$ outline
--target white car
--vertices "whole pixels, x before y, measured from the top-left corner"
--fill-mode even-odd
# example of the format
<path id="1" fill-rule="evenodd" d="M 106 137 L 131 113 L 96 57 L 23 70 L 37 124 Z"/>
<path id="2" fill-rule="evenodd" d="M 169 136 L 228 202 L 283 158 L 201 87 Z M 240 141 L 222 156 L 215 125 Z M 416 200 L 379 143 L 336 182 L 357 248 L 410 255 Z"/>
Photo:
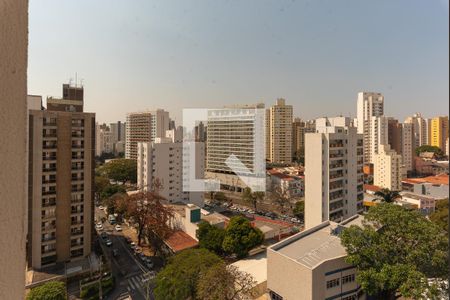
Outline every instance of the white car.
<path id="1" fill-rule="evenodd" d="M 120 225 L 116 225 L 115 228 L 115 230 L 119 232 L 122 231 L 122 227 Z"/>

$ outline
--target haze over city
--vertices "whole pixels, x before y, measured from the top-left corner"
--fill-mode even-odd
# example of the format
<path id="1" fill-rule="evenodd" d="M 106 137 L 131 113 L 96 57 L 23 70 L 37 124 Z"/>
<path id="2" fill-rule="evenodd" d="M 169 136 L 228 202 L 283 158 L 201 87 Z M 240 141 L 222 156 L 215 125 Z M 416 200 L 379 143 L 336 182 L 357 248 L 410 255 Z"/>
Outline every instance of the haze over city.
<path id="1" fill-rule="evenodd" d="M 168 110 L 177 122 L 181 123 L 181 109 L 185 107 L 220 107 L 227 104 L 264 102 L 267 106 L 281 96 L 294 106 L 294 115 L 306 119 L 336 115 L 356 116 L 355 104 L 358 91 L 381 91 L 386 98 L 386 114 L 402 119 L 418 111 L 428 117 L 439 115 L 443 111 L 448 111 L 448 41 L 448 1 L 348 1 L 344 3 L 335 1 L 213 1 L 209 2 L 179 1 L 39 1 L 31 0 L 29 10 L 28 93 L 46 96 L 60 95 L 61 84 L 75 78 L 82 79 L 86 93 L 85 110 L 96 112 L 98 122 L 111 122 L 124 119 L 127 112 L 161 108 Z"/>

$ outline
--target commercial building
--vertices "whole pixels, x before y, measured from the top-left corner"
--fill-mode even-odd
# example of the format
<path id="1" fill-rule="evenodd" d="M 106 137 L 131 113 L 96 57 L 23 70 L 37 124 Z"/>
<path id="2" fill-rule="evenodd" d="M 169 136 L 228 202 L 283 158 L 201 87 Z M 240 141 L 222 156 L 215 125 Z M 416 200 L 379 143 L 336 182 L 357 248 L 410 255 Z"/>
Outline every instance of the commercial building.
<path id="1" fill-rule="evenodd" d="M 432 118 L 431 122 L 430 131 L 430 145 L 435 146 L 439 147 L 442 151 L 445 151 L 446 142 L 448 137 L 449 137 L 449 118 L 446 116 L 442 116 L 438 117 Z"/>
<path id="2" fill-rule="evenodd" d="M 372 163 L 373 156 L 377 151 L 378 145 L 385 144 L 387 143 L 387 120 L 383 118 L 379 119 L 378 118 L 384 116 L 384 97 L 381 93 L 367 92 L 359 92 L 357 102 L 357 122 L 358 134 L 363 134 L 364 144 L 364 163 Z"/>
<path id="3" fill-rule="evenodd" d="M 357 299 L 365 299 L 365 296 L 356 280 L 357 269 L 345 261 L 347 254 L 340 241 L 339 234 L 343 229 L 352 225 L 361 225 L 361 216 L 355 216 L 339 224 L 330 221 L 326 221 L 271 246 L 267 251 L 267 286 L 271 300 L 301 300 L 334 299 L 350 300 Z"/>
<path id="4" fill-rule="evenodd" d="M 125 158 L 132 159 L 137 159 L 137 142 L 152 142 L 156 140 L 156 138 L 164 138 L 167 130 L 169 130 L 169 124 L 170 122 L 169 113 L 163 110 L 159 109 L 155 111 L 131 113 L 127 114 L 126 129 L 126 133 Z"/>
<path id="5" fill-rule="evenodd" d="M 404 122 L 404 123 L 408 124 L 412 124 L 412 129 L 414 133 L 414 142 L 413 147 L 414 149 L 424 145 L 428 145 L 429 143 L 428 131 L 429 131 L 428 127 L 428 123 L 426 119 L 422 117 L 423 116 L 419 113 L 415 113 L 414 115 L 406 118 Z"/>
<path id="6" fill-rule="evenodd" d="M 305 162 L 305 228 L 311 228 L 327 220 L 336 221 L 346 219 L 362 211 L 364 173 L 363 175 L 363 136 L 359 134 L 349 118 L 342 117 L 322 118 L 316 120 L 316 133 L 307 133 L 305 137 L 306 141 Z"/>
<path id="7" fill-rule="evenodd" d="M 416 194 L 425 195 L 439 199 L 448 198 L 449 192 L 449 175 L 444 173 L 438 175 L 420 178 L 407 178 L 403 179 L 402 184 L 402 190 Z"/>
<path id="8" fill-rule="evenodd" d="M 401 184 L 403 175 L 403 169 L 402 156 L 395 151 L 391 149 L 389 145 L 382 145 L 378 154 L 375 155 L 374 164 L 374 185 L 382 188 L 386 188 L 395 191 L 400 191 L 402 187 Z"/>
<path id="9" fill-rule="evenodd" d="M 266 157 L 269 162 L 276 163 L 282 163 L 287 164 L 292 162 L 292 131 L 293 109 L 292 105 L 286 105 L 285 99 L 280 98 L 276 100 L 276 104 L 267 109 L 266 117 L 269 119 L 266 122 L 266 138 L 267 148 Z"/>
<path id="10" fill-rule="evenodd" d="M 264 115 L 257 112 L 264 109 L 264 104 L 256 104 L 254 105 L 239 105 L 222 109 L 217 109 L 209 110 L 207 122 L 207 143 L 206 178 L 216 180 L 220 180 L 220 189 L 236 192 L 241 192 L 247 186 L 235 172 L 229 168 L 226 162 L 229 157 L 233 155 L 242 162 L 244 168 L 238 167 L 240 175 L 256 178 L 261 176 L 265 178 L 264 125 Z"/>
<path id="11" fill-rule="evenodd" d="M 175 142 L 170 138 L 157 138 L 155 142 L 146 143 L 138 142 L 137 169 L 138 189 L 149 190 L 153 190 L 154 181 L 158 179 L 162 186 L 159 192 L 165 199 L 172 203 L 179 202 L 192 203 L 200 207 L 203 207 L 203 192 L 191 192 L 183 190 L 183 176 L 188 166 L 184 166 L 185 158 L 188 154 L 189 148 L 181 142 Z M 196 178 L 199 179 L 203 178 L 204 172 L 204 143 L 198 142 L 191 142 L 195 144 L 195 162 L 188 163 L 195 163 Z"/>
<path id="12" fill-rule="evenodd" d="M 47 110 L 29 110 L 29 178 L 27 260 L 30 267 L 37 269 L 57 263 L 81 259 L 89 255 L 91 251 L 94 211 L 93 204 L 95 129 L 95 114 L 83 112 L 83 87 L 63 84 L 63 99 L 47 98 Z"/>

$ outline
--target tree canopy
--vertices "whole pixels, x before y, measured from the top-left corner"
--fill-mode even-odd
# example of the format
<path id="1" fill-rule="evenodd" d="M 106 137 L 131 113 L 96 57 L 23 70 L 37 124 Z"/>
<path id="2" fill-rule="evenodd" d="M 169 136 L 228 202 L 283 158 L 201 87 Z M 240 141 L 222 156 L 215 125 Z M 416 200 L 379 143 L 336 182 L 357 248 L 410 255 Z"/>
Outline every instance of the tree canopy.
<path id="1" fill-rule="evenodd" d="M 296 202 L 293 210 L 293 214 L 298 218 L 300 219 L 304 219 L 305 202 L 303 201 L 299 201 L 297 202 Z"/>
<path id="2" fill-rule="evenodd" d="M 201 273 L 206 271 L 213 266 L 220 263 L 221 259 L 216 255 L 205 249 L 188 249 L 170 258 L 167 265 L 158 274 L 156 278 L 156 286 L 154 290 L 154 295 L 156 300 L 197 299 L 197 286 L 199 279 Z"/>
<path id="3" fill-rule="evenodd" d="M 417 156 L 418 156 L 423 152 L 433 152 L 436 156 L 437 158 L 441 158 L 445 156 L 443 150 L 436 146 L 427 145 L 423 145 L 415 149 L 415 151 Z"/>
<path id="4" fill-rule="evenodd" d="M 344 230 L 341 235 L 341 243 L 346 249 L 348 255 L 346 261 L 358 268 L 357 280 L 367 294 L 380 297 L 382 299 L 395 299 L 395 294 L 399 293 L 403 296 L 415 299 L 422 298 L 426 294 L 437 293 L 436 284 L 428 284 L 428 278 L 448 278 L 448 239 L 445 232 L 436 225 L 425 218 L 416 211 L 407 210 L 400 206 L 389 203 L 382 203 L 379 205 L 371 208 L 365 216 L 363 227 L 353 225 L 349 228 Z"/>
<path id="5" fill-rule="evenodd" d="M 392 191 L 386 188 L 384 188 L 380 190 L 375 192 L 375 196 L 379 197 L 379 200 L 380 198 L 382 202 L 391 203 L 395 201 L 397 199 L 401 198 L 401 196 L 398 191 Z"/>
<path id="6" fill-rule="evenodd" d="M 252 192 L 251 188 L 247 187 L 246 187 L 243 192 L 242 195 L 242 199 L 246 202 L 252 205 L 255 211 L 257 210 L 257 204 L 263 200 L 265 196 L 265 193 L 263 192 Z"/>
<path id="7" fill-rule="evenodd" d="M 59 281 L 51 281 L 44 284 L 31 289 L 30 293 L 27 296 L 26 300 L 67 300 L 66 293 L 66 287 L 64 283 Z"/>
<path id="8" fill-rule="evenodd" d="M 202 221 L 198 226 L 197 236 L 199 240 L 199 246 L 220 255 L 224 252 L 222 247 L 223 241 L 225 237 L 225 230 L 212 225 L 205 221 Z"/>
<path id="9" fill-rule="evenodd" d="M 449 206 L 449 199 L 445 199 L 437 201 L 435 209 L 435 212 L 430 215 L 430 220 L 440 227 L 442 229 L 448 232 Z"/>
<path id="10" fill-rule="evenodd" d="M 261 244 L 264 240 L 264 236 L 262 232 L 258 228 L 254 228 L 246 218 L 239 216 L 231 218 L 230 222 L 225 230 L 225 236 L 223 242 L 222 247 L 225 252 L 232 253 L 236 254 L 239 258 L 247 256 L 249 250 Z"/>
<path id="11" fill-rule="evenodd" d="M 107 178 L 116 181 L 121 182 L 125 182 L 129 181 L 132 183 L 137 183 L 137 161 L 130 159 L 115 159 L 105 164 L 99 168 L 100 173 L 104 174 Z"/>

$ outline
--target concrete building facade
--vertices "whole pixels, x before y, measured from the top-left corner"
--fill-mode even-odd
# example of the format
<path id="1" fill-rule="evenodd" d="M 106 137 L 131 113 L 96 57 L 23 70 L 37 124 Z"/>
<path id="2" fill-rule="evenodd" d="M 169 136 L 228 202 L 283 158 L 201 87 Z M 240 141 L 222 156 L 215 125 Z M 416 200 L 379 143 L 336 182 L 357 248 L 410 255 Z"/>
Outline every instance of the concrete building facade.
<path id="1" fill-rule="evenodd" d="M 311 228 L 327 220 L 336 221 L 345 219 L 363 211 L 363 184 L 364 180 L 363 167 L 363 137 L 352 124 L 349 118 L 343 117 L 335 118 L 321 118 L 316 120 L 316 133 L 308 133 L 304 136 L 306 140 L 305 163 L 305 228 Z"/>
<path id="2" fill-rule="evenodd" d="M 446 151 L 445 150 L 446 141 L 449 136 L 449 120 L 448 116 L 439 116 L 441 117 L 436 117 L 431 119 L 430 130 L 430 145 L 435 146 L 439 147 L 442 151 Z"/>
<path id="3" fill-rule="evenodd" d="M 169 130 L 169 124 L 170 122 L 169 113 L 163 110 L 159 109 L 155 111 L 131 113 L 127 114 L 126 129 L 126 133 L 125 158 L 130 159 L 137 159 L 137 142 L 154 142 L 158 138 L 164 138 L 167 130 Z"/>
<path id="4" fill-rule="evenodd" d="M 96 123 L 96 135 L 95 156 L 99 156 L 103 153 L 113 153 L 114 151 L 114 145 L 113 134 L 108 126 L 106 126 L 106 124 L 99 125 L 101 124 Z"/>
<path id="5" fill-rule="evenodd" d="M 76 99 L 70 99 L 72 92 L 78 93 L 83 88 L 64 85 L 63 99 L 52 98 L 52 105 L 46 110 L 29 110 L 29 177 L 27 258 L 29 267 L 37 269 L 57 263 L 84 258 L 91 253 L 94 211 L 93 206 L 94 179 L 95 123 L 95 113 L 83 113 L 83 96 Z"/>
<path id="6" fill-rule="evenodd" d="M 381 93 L 367 92 L 359 92 L 357 100 L 357 126 L 359 134 L 363 134 L 364 144 L 364 163 L 372 163 L 373 154 L 377 152 L 377 146 L 380 144 L 385 144 L 384 139 L 387 139 L 387 120 L 377 118 L 384 115 L 384 97 Z M 386 129 L 383 127 L 386 126 Z"/>
<path id="7" fill-rule="evenodd" d="M 428 127 L 428 123 L 426 119 L 422 117 L 423 116 L 419 113 L 415 113 L 414 115 L 406 118 L 404 122 L 404 123 L 408 124 L 412 124 L 414 135 L 414 149 L 424 145 L 428 145 L 429 143 L 428 131 L 429 131 Z"/>
<path id="8" fill-rule="evenodd" d="M 375 155 L 374 164 L 374 185 L 382 188 L 386 188 L 395 191 L 401 191 L 402 187 L 402 180 L 404 172 L 403 169 L 404 168 L 402 160 L 402 156 L 395 151 L 396 150 L 391 149 L 389 145 L 382 145 L 378 154 Z"/>
<path id="9" fill-rule="evenodd" d="M 175 142 L 169 138 L 157 138 L 155 142 L 147 143 L 138 142 L 137 170 L 138 188 L 145 190 L 153 190 L 153 182 L 158 179 L 162 186 L 160 193 L 165 199 L 172 203 L 178 202 L 191 203 L 201 207 L 203 206 L 204 192 L 191 192 L 183 190 L 183 177 L 188 166 L 184 166 L 184 157 L 188 155 L 186 152 L 189 148 L 181 142 Z M 204 143 L 200 142 L 188 142 L 195 143 L 195 164 L 196 178 L 201 179 L 204 175 L 204 166 L 205 156 Z"/>
<path id="10" fill-rule="evenodd" d="M 266 143 L 269 145 L 265 146 L 267 150 L 266 155 L 268 161 L 274 163 L 292 163 L 292 132 L 293 110 L 292 105 L 286 105 L 285 99 L 280 98 L 276 100 L 276 104 L 267 109 L 266 117 L 269 117 L 266 121 Z"/>
<path id="11" fill-rule="evenodd" d="M 339 234 L 345 227 L 361 224 L 361 216 L 357 216 L 338 224 L 330 221 L 326 221 L 269 247 L 267 251 L 267 286 L 271 300 L 305 300 L 328 299 L 339 299 L 346 300 L 365 299 L 365 296 L 356 280 L 357 269 L 345 262 L 346 252 L 340 241 Z"/>

